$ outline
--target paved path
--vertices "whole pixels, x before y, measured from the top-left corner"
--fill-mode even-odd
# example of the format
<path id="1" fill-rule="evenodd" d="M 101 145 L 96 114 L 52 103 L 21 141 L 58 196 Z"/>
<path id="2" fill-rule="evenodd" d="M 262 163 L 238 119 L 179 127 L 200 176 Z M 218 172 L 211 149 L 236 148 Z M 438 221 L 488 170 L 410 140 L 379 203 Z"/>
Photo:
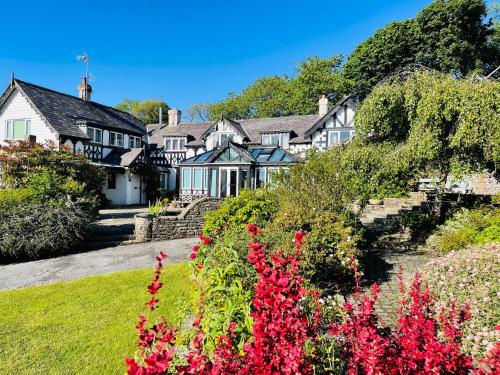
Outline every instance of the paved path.
<path id="1" fill-rule="evenodd" d="M 375 309 L 384 323 L 391 325 L 396 324 L 396 312 L 400 295 L 399 288 L 399 281 L 398 274 L 401 265 L 403 269 L 403 276 L 407 286 L 411 281 L 416 271 L 418 270 L 433 257 L 423 246 L 418 246 L 411 242 L 409 239 L 399 235 L 388 235 L 378 240 L 375 245 L 370 254 L 368 263 L 365 270 L 365 278 L 368 285 L 374 282 L 378 283 L 380 287 L 379 299 L 375 305 Z"/>
<path id="2" fill-rule="evenodd" d="M 36 261 L 5 265 L 0 265 L 0 290 L 13 289 L 70 280 L 89 276 L 128 270 L 153 267 L 155 263 L 155 256 L 163 249 L 168 255 L 166 264 L 178 263 L 187 260 L 193 245 L 198 242 L 198 238 L 190 238 L 165 241 L 144 243 L 115 247 L 89 252 Z"/>

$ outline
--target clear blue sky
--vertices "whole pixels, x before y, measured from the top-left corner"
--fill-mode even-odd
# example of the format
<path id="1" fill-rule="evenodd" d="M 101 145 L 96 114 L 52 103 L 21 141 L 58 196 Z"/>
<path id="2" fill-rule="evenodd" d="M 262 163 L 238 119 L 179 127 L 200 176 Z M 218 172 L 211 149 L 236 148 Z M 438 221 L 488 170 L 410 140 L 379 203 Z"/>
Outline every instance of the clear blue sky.
<path id="1" fill-rule="evenodd" d="M 431 0 L 391 1 L 266 0 L 240 1 L 114 0 L 86 1 L 20 0 L 3 2 L 1 9 L 4 20 L 0 52 L 0 85 L 5 88 L 13 71 L 19 78 L 63 92 L 77 94 L 76 87 L 84 71 L 83 64 L 75 60 L 76 55 L 86 51 L 91 57 L 90 73 L 95 76 L 93 100 L 113 106 L 125 97 L 140 99 L 155 97 L 163 99 L 171 106 L 185 110 L 190 104 L 198 102 L 211 102 L 224 98 L 229 91 L 238 92 L 256 78 L 274 74 L 292 74 L 296 63 L 311 55 L 325 57 L 340 53 L 345 55 L 377 29 L 394 20 L 402 20 L 413 16 Z"/>

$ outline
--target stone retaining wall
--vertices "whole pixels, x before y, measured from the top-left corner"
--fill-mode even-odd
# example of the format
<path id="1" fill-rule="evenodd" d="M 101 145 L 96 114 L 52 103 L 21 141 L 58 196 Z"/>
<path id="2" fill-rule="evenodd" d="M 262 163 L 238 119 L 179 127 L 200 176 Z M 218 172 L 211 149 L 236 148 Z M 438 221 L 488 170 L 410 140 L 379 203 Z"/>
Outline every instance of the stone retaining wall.
<path id="1" fill-rule="evenodd" d="M 203 220 L 205 212 L 213 210 L 217 208 L 221 201 L 211 198 L 205 197 L 191 203 L 176 216 L 155 216 L 148 214 L 139 214 L 135 216 L 135 239 L 137 242 L 158 241 L 192 237 L 200 234 L 203 224 Z"/>

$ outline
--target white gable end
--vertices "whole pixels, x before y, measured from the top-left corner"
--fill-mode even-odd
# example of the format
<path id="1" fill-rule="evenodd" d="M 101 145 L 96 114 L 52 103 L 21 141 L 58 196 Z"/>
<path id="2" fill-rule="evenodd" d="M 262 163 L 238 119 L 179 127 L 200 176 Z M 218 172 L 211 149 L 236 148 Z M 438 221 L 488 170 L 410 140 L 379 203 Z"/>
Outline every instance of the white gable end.
<path id="1" fill-rule="evenodd" d="M 12 120 L 31 120 L 31 129 L 30 134 L 36 136 L 36 142 L 43 143 L 47 141 L 52 141 L 58 144 L 58 136 L 53 129 L 50 128 L 32 106 L 20 91 L 21 90 L 16 90 L 9 98 L 0 110 L 0 144 L 4 144 L 6 139 L 6 133 L 7 121 Z"/>
<path id="2" fill-rule="evenodd" d="M 354 134 L 354 121 L 355 109 L 351 103 L 348 102 L 344 105 L 340 106 L 336 112 L 334 112 L 330 118 L 326 120 L 323 126 L 315 130 L 312 136 L 312 142 L 313 146 L 320 150 L 324 150 L 337 144 L 345 140 Z"/>
<path id="3" fill-rule="evenodd" d="M 239 134 L 235 128 L 228 123 L 220 119 L 217 124 L 211 128 L 210 132 L 207 135 L 206 141 L 205 143 L 207 151 L 217 147 L 218 143 L 223 144 L 225 139 L 230 139 L 236 143 L 243 144 L 243 137 Z"/>

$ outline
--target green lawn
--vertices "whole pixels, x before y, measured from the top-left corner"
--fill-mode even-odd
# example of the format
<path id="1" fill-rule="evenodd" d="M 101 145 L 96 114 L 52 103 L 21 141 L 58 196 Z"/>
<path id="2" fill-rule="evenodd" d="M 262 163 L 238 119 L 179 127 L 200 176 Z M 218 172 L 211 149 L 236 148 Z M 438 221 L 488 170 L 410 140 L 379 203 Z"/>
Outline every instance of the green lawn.
<path id="1" fill-rule="evenodd" d="M 147 299 L 145 290 L 153 270 L 138 270 L 99 276 L 31 288 L 0 292 L 0 374 L 125 374 L 124 357 L 134 355 L 136 338 L 135 325 Z M 188 316 L 192 310 L 196 288 L 191 279 L 188 264 L 168 266 L 162 278 L 165 284 L 159 294 L 160 308 L 155 311 L 155 315 L 164 315 L 170 323 L 178 325 Z"/>

